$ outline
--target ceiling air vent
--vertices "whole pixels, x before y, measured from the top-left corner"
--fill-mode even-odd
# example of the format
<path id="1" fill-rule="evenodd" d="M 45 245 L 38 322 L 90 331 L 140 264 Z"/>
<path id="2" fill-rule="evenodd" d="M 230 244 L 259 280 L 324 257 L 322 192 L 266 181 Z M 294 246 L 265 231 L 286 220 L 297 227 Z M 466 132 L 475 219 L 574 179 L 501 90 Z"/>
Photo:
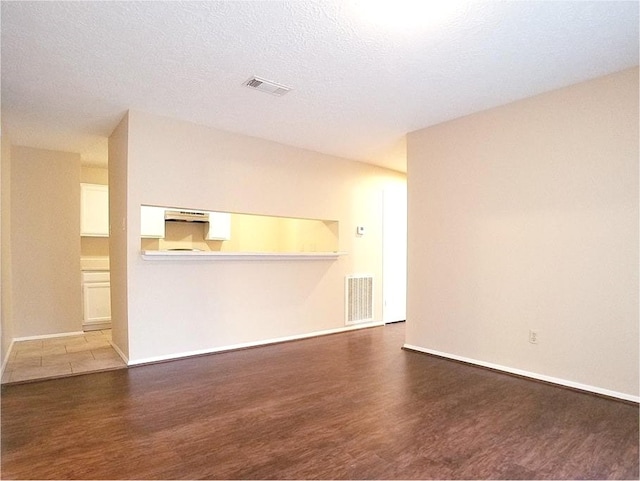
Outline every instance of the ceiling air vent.
<path id="1" fill-rule="evenodd" d="M 280 84 L 257 77 L 252 77 L 243 84 L 250 88 L 262 91 L 273 95 L 280 96 L 284 95 L 292 89 Z"/>

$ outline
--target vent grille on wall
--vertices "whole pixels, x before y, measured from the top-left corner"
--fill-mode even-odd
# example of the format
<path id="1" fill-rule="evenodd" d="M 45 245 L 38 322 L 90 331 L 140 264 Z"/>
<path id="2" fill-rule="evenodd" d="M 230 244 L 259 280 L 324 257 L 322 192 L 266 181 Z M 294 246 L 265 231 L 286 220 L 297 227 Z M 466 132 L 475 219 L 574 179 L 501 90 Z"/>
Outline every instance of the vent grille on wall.
<path id="1" fill-rule="evenodd" d="M 345 298 L 346 302 L 345 317 L 345 324 L 349 325 L 357 323 L 373 321 L 373 277 L 369 275 L 354 276 L 345 277 Z"/>
<path id="2" fill-rule="evenodd" d="M 262 91 L 273 95 L 280 96 L 284 95 L 291 90 L 291 88 L 271 81 L 269 81 L 259 77 L 252 77 L 243 84 L 250 88 Z"/>

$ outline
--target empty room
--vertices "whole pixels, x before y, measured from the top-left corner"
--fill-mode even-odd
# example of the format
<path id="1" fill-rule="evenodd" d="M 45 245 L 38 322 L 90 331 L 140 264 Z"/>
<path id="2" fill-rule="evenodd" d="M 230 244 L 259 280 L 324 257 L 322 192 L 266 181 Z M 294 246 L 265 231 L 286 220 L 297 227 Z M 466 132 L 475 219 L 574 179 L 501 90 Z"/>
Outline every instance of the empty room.
<path id="1" fill-rule="evenodd" d="M 639 479 L 640 376 L 639 1 L 202 1 L 1 1 L 1 105 L 1 318 L 0 476 L 4 479 Z"/>

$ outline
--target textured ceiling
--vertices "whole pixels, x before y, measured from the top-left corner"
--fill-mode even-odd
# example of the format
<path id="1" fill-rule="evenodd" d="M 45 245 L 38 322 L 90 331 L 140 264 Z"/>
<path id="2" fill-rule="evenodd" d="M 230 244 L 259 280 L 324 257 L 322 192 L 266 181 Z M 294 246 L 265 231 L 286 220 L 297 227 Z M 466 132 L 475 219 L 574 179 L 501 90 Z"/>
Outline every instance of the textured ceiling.
<path id="1" fill-rule="evenodd" d="M 128 108 L 182 119 L 222 129 L 401 170 L 406 168 L 404 135 L 410 131 L 602 75 L 638 65 L 638 1 L 614 1 L 418 2 L 422 8 L 449 5 L 447 12 L 410 12 L 411 25 L 383 25 L 361 11 L 366 2 L 333 1 L 87 2 L 1 2 L 2 116 L 14 144 L 79 152 L 87 163 L 106 163 L 106 139 Z M 280 98 L 241 86 L 252 74 L 292 87 L 292 91 Z M 402 0 L 390 4 L 406 8 Z"/>

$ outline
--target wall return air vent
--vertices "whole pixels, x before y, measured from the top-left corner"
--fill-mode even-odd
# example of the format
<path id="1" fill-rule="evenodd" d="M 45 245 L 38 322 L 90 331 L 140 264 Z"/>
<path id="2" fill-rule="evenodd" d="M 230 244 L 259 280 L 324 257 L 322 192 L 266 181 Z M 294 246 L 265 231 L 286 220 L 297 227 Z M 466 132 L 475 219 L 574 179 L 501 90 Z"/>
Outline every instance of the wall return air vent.
<path id="1" fill-rule="evenodd" d="M 257 90 L 278 96 L 282 96 L 291 90 L 291 88 L 259 77 L 253 76 L 243 84 L 249 88 Z"/>
<path id="2" fill-rule="evenodd" d="M 373 321 L 373 277 L 369 275 L 354 275 L 345 277 L 345 324 L 350 325 L 362 322 L 368 322 Z"/>

